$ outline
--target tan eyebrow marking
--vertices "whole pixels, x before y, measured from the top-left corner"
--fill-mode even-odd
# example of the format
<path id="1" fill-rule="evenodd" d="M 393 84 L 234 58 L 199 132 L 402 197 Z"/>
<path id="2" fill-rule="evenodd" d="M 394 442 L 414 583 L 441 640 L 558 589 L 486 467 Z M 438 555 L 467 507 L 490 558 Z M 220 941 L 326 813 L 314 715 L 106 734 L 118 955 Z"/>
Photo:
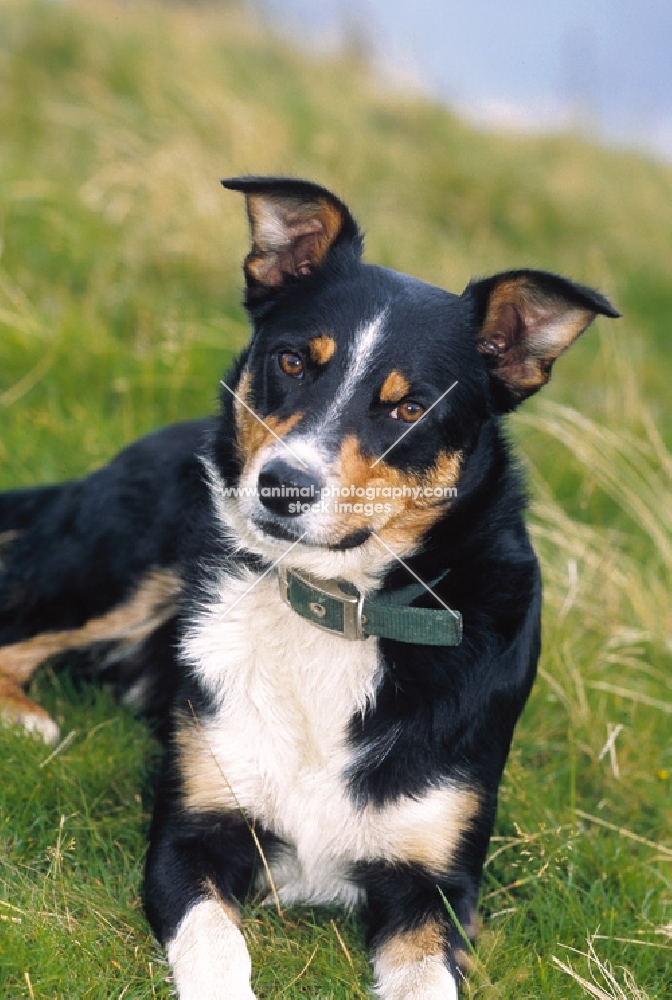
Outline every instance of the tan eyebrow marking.
<path id="1" fill-rule="evenodd" d="M 313 338 L 308 341 L 308 346 L 310 351 L 311 357 L 315 363 L 322 365 L 326 364 L 333 356 L 337 347 L 336 341 L 331 336 L 325 335 L 321 335 Z"/>
<path id="2" fill-rule="evenodd" d="M 406 378 L 401 372 L 394 370 L 388 375 L 383 384 L 380 391 L 380 401 L 385 403 L 398 402 L 408 394 L 411 388 L 410 384 Z"/>

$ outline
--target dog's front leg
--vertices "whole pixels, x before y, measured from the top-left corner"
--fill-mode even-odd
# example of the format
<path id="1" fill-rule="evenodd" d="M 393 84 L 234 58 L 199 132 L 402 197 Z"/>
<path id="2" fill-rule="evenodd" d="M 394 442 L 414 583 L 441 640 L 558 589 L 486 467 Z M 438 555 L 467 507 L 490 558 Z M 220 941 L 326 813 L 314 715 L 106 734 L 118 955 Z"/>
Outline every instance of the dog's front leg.
<path id="1" fill-rule="evenodd" d="M 251 985 L 251 962 L 244 938 L 239 928 L 237 909 L 217 896 L 205 896 L 191 905 L 180 922 L 173 937 L 167 942 L 166 949 L 178 997 L 184 1000 L 256 1000 Z"/>
<path id="2" fill-rule="evenodd" d="M 167 818 L 160 808 L 154 822 L 147 861 L 145 888 L 145 909 L 155 934 L 166 950 L 179 1000 L 256 1000 L 251 985 L 251 961 L 240 926 L 238 898 L 242 897 L 249 887 L 253 876 L 255 847 L 249 830 L 239 816 L 216 815 Z"/>
<path id="3" fill-rule="evenodd" d="M 468 948 L 464 936 L 474 934 L 476 887 L 471 878 L 462 876 L 454 879 L 435 875 L 416 865 L 395 866 L 381 863 L 370 867 L 364 879 L 368 898 L 370 948 L 375 981 L 375 996 L 383 1000 L 457 1000 L 459 983 L 468 964 Z M 461 925 L 458 929 L 453 919 L 453 913 Z"/>

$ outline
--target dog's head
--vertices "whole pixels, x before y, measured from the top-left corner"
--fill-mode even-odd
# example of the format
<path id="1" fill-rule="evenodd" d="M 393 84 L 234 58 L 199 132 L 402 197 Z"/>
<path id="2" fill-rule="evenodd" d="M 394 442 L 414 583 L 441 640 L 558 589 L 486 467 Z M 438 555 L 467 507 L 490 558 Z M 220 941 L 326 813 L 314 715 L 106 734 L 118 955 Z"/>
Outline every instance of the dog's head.
<path id="1" fill-rule="evenodd" d="M 253 338 L 234 384 L 225 384 L 221 395 L 234 423 L 235 449 L 226 469 L 211 469 L 221 515 L 245 548 L 274 560 L 285 553 L 284 562 L 326 576 L 357 580 L 380 571 L 394 559 L 417 551 L 435 523 L 448 515 L 483 426 L 540 389 L 548 381 L 554 360 L 584 331 L 597 314 L 619 315 L 602 295 L 558 276 L 530 270 L 511 271 L 470 283 L 461 295 L 452 294 L 408 276 L 361 262 L 362 237 L 346 205 L 322 187 L 299 180 L 249 177 L 223 181 L 225 187 L 245 193 L 253 246 L 245 261 L 246 305 L 253 323 Z"/>

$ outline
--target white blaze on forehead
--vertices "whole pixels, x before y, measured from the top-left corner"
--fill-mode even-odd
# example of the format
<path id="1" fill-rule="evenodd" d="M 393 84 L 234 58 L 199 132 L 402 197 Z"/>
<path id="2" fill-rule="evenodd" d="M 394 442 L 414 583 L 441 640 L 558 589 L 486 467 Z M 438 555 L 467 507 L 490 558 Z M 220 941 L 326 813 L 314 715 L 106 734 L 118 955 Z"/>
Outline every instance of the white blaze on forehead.
<path id="1" fill-rule="evenodd" d="M 387 314 L 387 310 L 383 310 L 372 320 L 358 330 L 348 352 L 348 366 L 341 384 L 336 395 L 332 401 L 324 418 L 325 423 L 331 422 L 342 410 L 352 397 L 358 385 L 369 369 L 376 350 L 382 335 Z"/>

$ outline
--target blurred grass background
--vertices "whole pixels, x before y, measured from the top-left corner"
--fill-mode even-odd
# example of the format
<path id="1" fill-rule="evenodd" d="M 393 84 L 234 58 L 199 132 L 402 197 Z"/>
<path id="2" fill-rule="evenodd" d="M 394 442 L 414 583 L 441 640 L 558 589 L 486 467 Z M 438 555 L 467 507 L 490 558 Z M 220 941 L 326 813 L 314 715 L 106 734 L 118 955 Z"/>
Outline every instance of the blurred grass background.
<path id="1" fill-rule="evenodd" d="M 524 137 L 479 132 L 429 100 L 392 91 L 373 77 L 360 50 L 312 58 L 276 38 L 244 3 L 163 4 L 0 0 L 0 487 L 50 481 L 84 473 L 105 461 L 123 444 L 151 427 L 214 410 L 218 379 L 248 335 L 239 300 L 247 231 L 241 199 L 220 189 L 218 178 L 243 172 L 297 174 L 327 184 L 349 204 L 367 232 L 367 258 L 457 291 L 473 276 L 522 265 L 552 269 L 601 289 L 625 315 L 617 322 L 600 321 L 556 366 L 551 386 L 512 417 L 509 425 L 529 468 L 533 501 L 530 522 L 545 574 L 545 645 L 539 681 L 518 732 L 502 790 L 501 809 L 483 889 L 484 927 L 467 996 L 573 999 L 586 991 L 553 957 L 594 982 L 605 997 L 670 997 L 672 924 L 670 590 L 672 543 L 669 317 L 672 313 L 672 168 L 631 153 L 601 149 L 576 136 Z M 69 741 L 53 759 L 41 744 L 9 731 L 0 732 L 0 995 L 13 998 L 167 997 L 166 969 L 141 914 L 139 889 L 156 748 L 142 724 L 112 705 L 107 693 L 75 689 L 67 677 L 45 675 L 37 694 L 55 713 Z M 358 922 L 338 912 L 271 914 L 251 904 L 246 913 L 259 997 L 365 997 L 367 974 Z"/>

